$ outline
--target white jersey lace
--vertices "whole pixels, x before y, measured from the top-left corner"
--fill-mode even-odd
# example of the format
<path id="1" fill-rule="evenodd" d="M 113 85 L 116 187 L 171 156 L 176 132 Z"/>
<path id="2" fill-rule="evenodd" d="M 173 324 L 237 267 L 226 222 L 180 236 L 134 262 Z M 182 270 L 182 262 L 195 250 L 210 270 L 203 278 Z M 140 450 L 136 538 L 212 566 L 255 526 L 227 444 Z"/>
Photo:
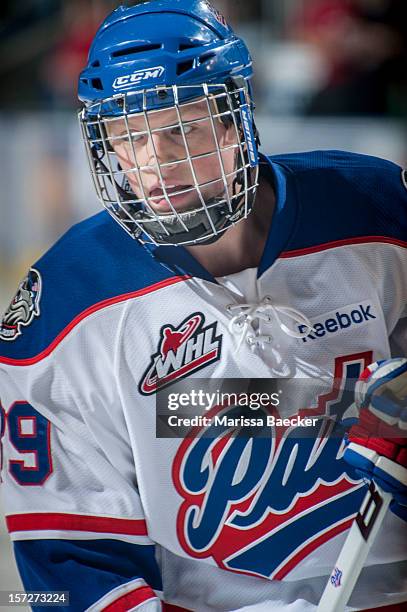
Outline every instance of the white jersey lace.
<path id="1" fill-rule="evenodd" d="M 264 344 L 271 344 L 273 340 L 271 333 L 265 334 L 259 332 L 259 320 L 271 325 L 275 320 L 282 331 L 291 337 L 300 339 L 306 337 L 314 330 L 312 324 L 304 314 L 294 308 L 273 303 L 271 296 L 265 296 L 259 303 L 251 303 L 231 304 L 227 306 L 227 311 L 232 314 L 235 313 L 229 323 L 229 331 L 234 334 L 240 336 L 237 350 L 239 350 L 242 344 L 245 340 L 253 350 L 257 346 L 264 348 Z M 307 328 L 301 332 L 290 328 L 281 320 L 281 316 L 288 318 Z"/>

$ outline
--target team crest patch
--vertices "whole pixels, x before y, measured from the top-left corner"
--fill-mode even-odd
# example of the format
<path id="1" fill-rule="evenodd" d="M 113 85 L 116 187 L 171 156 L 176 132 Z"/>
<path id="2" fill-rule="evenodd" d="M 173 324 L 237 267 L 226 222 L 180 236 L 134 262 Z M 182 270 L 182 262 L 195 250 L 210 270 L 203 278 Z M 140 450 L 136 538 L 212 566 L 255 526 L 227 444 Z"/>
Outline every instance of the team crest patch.
<path id="1" fill-rule="evenodd" d="M 207 366 L 220 359 L 222 340 L 222 336 L 217 334 L 217 322 L 205 326 L 205 318 L 202 313 L 196 312 L 187 317 L 177 328 L 169 324 L 161 327 L 158 349 L 156 353 L 152 355 L 150 363 L 139 384 L 139 392 L 144 395 L 150 395 L 180 379 Z"/>
<path id="2" fill-rule="evenodd" d="M 32 267 L 28 274 L 20 284 L 18 289 L 13 299 L 4 314 L 0 326 L 0 340 L 12 341 L 22 334 L 22 328 L 31 324 L 34 318 L 40 316 L 40 310 L 39 305 L 41 294 L 41 289 L 42 283 L 40 273 Z"/>

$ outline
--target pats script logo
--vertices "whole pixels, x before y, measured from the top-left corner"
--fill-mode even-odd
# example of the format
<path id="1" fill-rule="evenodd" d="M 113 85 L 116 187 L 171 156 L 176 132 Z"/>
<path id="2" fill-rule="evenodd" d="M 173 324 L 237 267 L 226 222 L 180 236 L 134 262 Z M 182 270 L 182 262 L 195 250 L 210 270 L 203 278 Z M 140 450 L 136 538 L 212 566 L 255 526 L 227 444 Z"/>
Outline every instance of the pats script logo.
<path id="1" fill-rule="evenodd" d="M 366 488 L 354 471 L 343 459 L 343 436 L 347 409 L 353 401 L 353 384 L 366 365 L 372 362 L 372 352 L 336 358 L 332 390 L 318 397 L 315 404 L 299 411 L 300 416 L 320 416 L 315 425 L 307 431 L 306 437 L 299 427 L 275 428 L 273 435 L 258 437 L 232 436 L 230 426 L 195 427 L 180 445 L 172 466 L 172 477 L 176 490 L 182 499 L 177 516 L 177 534 L 181 547 L 190 557 L 213 560 L 221 569 L 273 579 L 282 579 L 308 555 L 335 536 L 349 528 L 365 494 Z"/>
<path id="2" fill-rule="evenodd" d="M 169 324 L 163 326 L 160 332 L 158 351 L 151 357 L 151 361 L 139 385 L 139 391 L 144 395 L 150 395 L 178 380 L 187 376 L 192 372 L 199 370 L 220 359 L 222 339 L 222 335 L 217 335 L 217 322 L 204 326 L 205 318 L 202 313 L 196 312 L 189 316 L 176 328 Z"/>

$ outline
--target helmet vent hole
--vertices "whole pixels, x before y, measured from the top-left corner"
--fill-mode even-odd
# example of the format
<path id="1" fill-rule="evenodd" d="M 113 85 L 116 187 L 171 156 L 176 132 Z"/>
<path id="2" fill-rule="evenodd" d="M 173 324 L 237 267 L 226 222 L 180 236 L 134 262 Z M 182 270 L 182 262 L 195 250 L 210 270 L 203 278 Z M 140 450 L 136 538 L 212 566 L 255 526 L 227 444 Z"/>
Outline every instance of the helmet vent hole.
<path id="1" fill-rule="evenodd" d="M 93 78 L 91 81 L 92 87 L 95 89 L 99 90 L 103 90 L 103 86 L 102 82 L 100 78 Z"/>
<path id="2" fill-rule="evenodd" d="M 194 60 L 192 59 L 187 61 L 179 63 L 177 66 L 177 74 L 178 76 L 192 69 L 194 65 Z"/>
<path id="3" fill-rule="evenodd" d="M 147 45 L 128 47 L 112 52 L 111 57 L 114 58 L 126 56 L 131 55 L 148 51 L 157 50 L 162 48 L 162 44 L 147 44 Z"/>
<path id="4" fill-rule="evenodd" d="M 93 61 L 91 65 L 93 68 L 100 67 L 100 65 L 101 65 L 99 60 L 94 60 L 96 61 Z"/>
<path id="5" fill-rule="evenodd" d="M 216 55 L 215 53 L 208 53 L 201 56 L 200 56 L 199 60 L 200 64 L 203 64 L 207 62 L 213 58 L 217 56 Z"/>
<path id="6" fill-rule="evenodd" d="M 191 42 L 187 43 L 180 43 L 179 46 L 179 52 L 180 52 L 198 47 L 199 46 L 201 46 L 201 43 L 196 43 Z"/>

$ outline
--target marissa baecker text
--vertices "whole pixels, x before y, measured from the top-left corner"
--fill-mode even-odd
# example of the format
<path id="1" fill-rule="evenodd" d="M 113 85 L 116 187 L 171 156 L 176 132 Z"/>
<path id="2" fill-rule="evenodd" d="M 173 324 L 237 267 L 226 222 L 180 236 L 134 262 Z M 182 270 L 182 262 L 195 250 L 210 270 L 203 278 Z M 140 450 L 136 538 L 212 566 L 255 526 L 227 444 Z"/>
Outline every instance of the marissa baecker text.
<path id="1" fill-rule="evenodd" d="M 168 418 L 168 425 L 171 427 L 207 427 L 212 425 L 216 426 L 237 427 L 262 427 L 266 426 L 271 427 L 312 427 L 316 425 L 319 417 L 301 417 L 297 415 L 291 417 L 283 418 L 277 417 L 273 415 L 267 415 L 263 420 L 262 418 L 238 416 L 239 417 L 232 417 L 225 415 L 216 415 L 212 417 L 201 415 L 190 417 L 183 417 L 171 414 Z"/>

